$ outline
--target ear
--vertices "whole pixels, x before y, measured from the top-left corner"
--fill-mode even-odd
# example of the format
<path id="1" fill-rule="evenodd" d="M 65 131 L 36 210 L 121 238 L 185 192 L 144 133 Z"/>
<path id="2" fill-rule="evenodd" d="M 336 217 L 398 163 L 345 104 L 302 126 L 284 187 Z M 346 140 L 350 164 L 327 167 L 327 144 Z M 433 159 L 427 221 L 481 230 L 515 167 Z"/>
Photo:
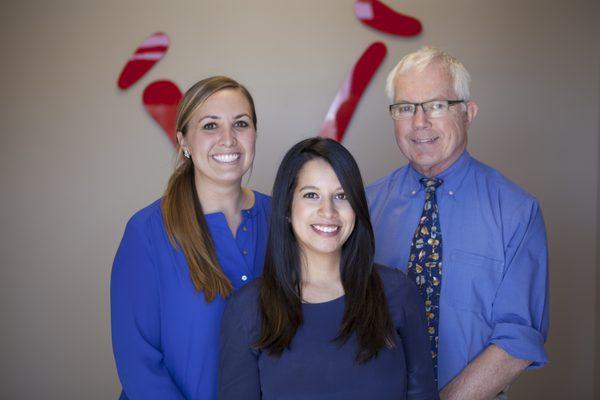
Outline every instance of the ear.
<path id="1" fill-rule="evenodd" d="M 177 141 L 180 148 L 181 149 L 182 149 L 187 147 L 187 143 L 185 138 L 182 132 L 178 131 L 176 134 Z"/>
<path id="2" fill-rule="evenodd" d="M 466 115 L 467 119 L 466 124 L 468 128 L 471 125 L 478 113 L 478 105 L 473 101 L 468 101 L 466 105 L 467 106 Z"/>

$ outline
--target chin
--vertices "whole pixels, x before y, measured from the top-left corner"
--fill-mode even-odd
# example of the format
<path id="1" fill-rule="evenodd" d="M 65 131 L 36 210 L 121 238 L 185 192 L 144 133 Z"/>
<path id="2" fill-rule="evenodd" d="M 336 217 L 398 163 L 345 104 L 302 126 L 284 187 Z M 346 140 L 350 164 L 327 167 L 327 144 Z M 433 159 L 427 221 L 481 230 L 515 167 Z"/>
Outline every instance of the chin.
<path id="1" fill-rule="evenodd" d="M 228 183 L 233 183 L 238 182 L 242 180 L 244 174 L 240 174 L 239 173 L 235 174 L 215 174 L 214 180 L 219 182 Z"/>

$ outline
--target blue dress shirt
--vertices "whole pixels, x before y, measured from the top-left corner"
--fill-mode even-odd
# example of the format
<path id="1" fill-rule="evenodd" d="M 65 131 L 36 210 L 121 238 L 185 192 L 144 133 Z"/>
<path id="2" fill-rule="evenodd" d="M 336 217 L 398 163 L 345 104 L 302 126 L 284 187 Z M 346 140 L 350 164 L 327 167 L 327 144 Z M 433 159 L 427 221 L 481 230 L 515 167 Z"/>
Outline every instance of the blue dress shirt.
<path id="1" fill-rule="evenodd" d="M 440 302 L 438 387 L 442 388 L 489 345 L 495 344 L 514 357 L 532 361 L 532 367 L 540 367 L 549 361 L 544 348 L 549 322 L 547 248 L 545 229 L 541 211 L 536 200 L 497 171 L 475 160 L 465 151 L 455 163 L 437 177 L 445 181 L 437 191 L 441 230 L 443 234 L 442 288 Z M 367 187 L 367 194 L 376 241 L 376 262 L 406 270 L 411 242 L 424 204 L 424 190 L 419 181 L 423 176 L 408 164 Z"/>
<path id="2" fill-rule="evenodd" d="M 118 373 L 123 389 L 120 399 L 168 400 L 175 399 L 217 399 L 217 371 L 220 324 L 226 301 L 218 295 L 210 304 L 206 302 L 203 293 L 196 292 L 189 275 L 189 270 L 184 254 L 170 244 L 163 222 L 159 199 L 134 215 L 128 223 L 114 261 L 111 280 L 111 310 L 113 347 Z M 205 214 L 220 266 L 232 283 L 234 289 L 239 289 L 262 273 L 270 212 L 270 197 L 255 192 L 255 202 L 252 208 L 242 211 L 242 221 L 234 238 L 223 213 Z"/>

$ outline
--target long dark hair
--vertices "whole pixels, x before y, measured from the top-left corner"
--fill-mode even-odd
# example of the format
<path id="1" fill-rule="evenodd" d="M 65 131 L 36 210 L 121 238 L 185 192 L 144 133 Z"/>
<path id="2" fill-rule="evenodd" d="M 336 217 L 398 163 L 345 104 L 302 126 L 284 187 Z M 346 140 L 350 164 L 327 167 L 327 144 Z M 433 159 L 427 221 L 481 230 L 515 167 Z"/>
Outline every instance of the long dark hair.
<path id="1" fill-rule="evenodd" d="M 299 247 L 289 220 L 294 191 L 296 187 L 298 174 L 305 163 L 318 157 L 329 163 L 336 174 L 356 216 L 354 229 L 342 248 L 340 271 L 342 284 L 345 292 L 345 311 L 338 335 L 334 340 L 345 343 L 354 332 L 357 336 L 359 347 L 356 358 L 357 362 L 364 363 L 375 357 L 382 348 L 394 346 L 393 328 L 381 280 L 373 265 L 374 249 L 374 237 L 362 180 L 359 169 L 352 155 L 340 144 L 334 140 L 321 138 L 310 138 L 297 143 L 285 155 L 278 170 L 273 189 L 273 205 L 264 272 L 260 287 L 260 305 L 262 322 L 261 335 L 255 347 L 266 350 L 272 355 L 279 356 L 290 344 L 303 319 L 301 305 L 301 277 Z"/>
<path id="2" fill-rule="evenodd" d="M 196 291 L 203 291 L 206 302 L 211 302 L 218 295 L 224 298 L 228 296 L 233 288 L 231 283 L 219 265 L 213 242 L 208 229 L 201 204 L 198 198 L 196 188 L 194 176 L 194 166 L 191 159 L 183 157 L 181 146 L 178 146 L 178 165 L 171 177 L 161 203 L 163 219 L 167 234 L 173 246 L 182 250 L 185 256 L 189 268 L 190 276 Z M 212 95 L 222 90 L 229 89 L 240 91 L 249 103 L 251 110 L 251 116 L 255 129 L 257 122 L 255 109 L 252 97 L 246 88 L 231 78 L 220 76 L 215 76 L 200 81 L 193 85 L 184 95 L 179 105 L 177 114 L 176 129 L 185 136 L 187 134 L 188 124 L 194 112 Z"/>

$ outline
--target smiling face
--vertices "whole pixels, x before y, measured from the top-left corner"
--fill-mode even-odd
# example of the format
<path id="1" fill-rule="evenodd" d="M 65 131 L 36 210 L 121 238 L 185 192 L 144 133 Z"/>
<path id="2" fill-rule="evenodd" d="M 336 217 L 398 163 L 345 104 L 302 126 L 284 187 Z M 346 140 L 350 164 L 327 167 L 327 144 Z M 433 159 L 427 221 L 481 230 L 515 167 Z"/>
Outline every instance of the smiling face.
<path id="1" fill-rule="evenodd" d="M 477 113 L 477 106 L 474 102 L 470 101 L 465 105 L 461 103 L 450 107 L 448 115 L 436 118 L 427 118 L 421 107 L 417 107 L 415 115 L 411 118 L 403 120 L 394 120 L 395 133 L 397 144 L 402 152 L 416 170 L 426 176 L 430 177 L 440 174 L 455 162 L 466 148 L 467 144 L 467 130 Z M 435 100 L 458 100 L 453 87 L 453 79 L 441 63 L 433 63 L 420 71 L 414 68 L 398 76 L 395 81 L 395 103 L 401 102 L 420 103 Z"/>
<path id="2" fill-rule="evenodd" d="M 354 229 L 355 219 L 355 214 L 334 171 L 328 162 L 320 158 L 316 158 L 306 162 L 298 174 L 296 187 L 294 191 L 291 209 L 291 224 L 300 249 L 308 261 L 315 258 L 332 257 L 340 257 L 342 247 Z"/>
<path id="3" fill-rule="evenodd" d="M 194 111 L 187 126 L 187 133 L 178 132 L 177 137 L 181 148 L 190 152 L 195 171 L 195 177 L 197 184 L 207 180 L 218 183 L 240 182 L 243 176 L 253 162 L 256 136 L 255 127 L 253 123 L 251 107 L 245 96 L 238 89 L 223 89 L 209 96 L 204 103 Z"/>

